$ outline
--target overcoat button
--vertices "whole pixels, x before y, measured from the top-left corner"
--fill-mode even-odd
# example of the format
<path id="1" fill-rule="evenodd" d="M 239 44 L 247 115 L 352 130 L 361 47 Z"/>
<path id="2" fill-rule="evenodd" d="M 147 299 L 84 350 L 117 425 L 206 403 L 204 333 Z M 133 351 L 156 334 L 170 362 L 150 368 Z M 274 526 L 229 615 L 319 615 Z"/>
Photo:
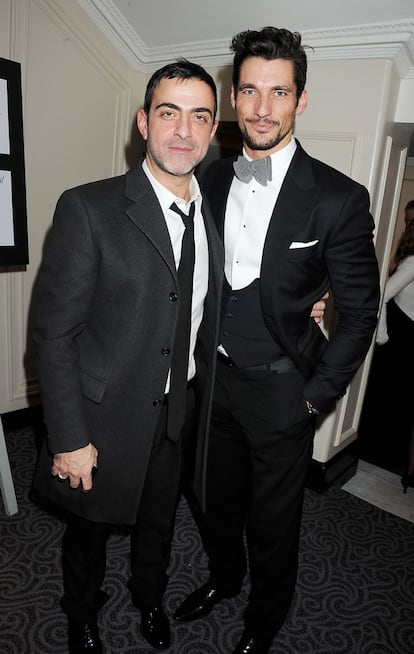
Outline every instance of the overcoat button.
<path id="1" fill-rule="evenodd" d="M 169 356 L 170 352 L 170 349 L 167 347 L 163 347 L 161 350 L 161 352 L 162 356 L 166 357 Z"/>
<path id="2" fill-rule="evenodd" d="M 162 400 L 158 399 L 153 401 L 153 406 L 157 406 L 155 407 L 161 406 L 162 402 Z"/>
<path id="3" fill-rule="evenodd" d="M 178 294 L 175 292 L 171 292 L 169 296 L 169 300 L 172 302 L 176 302 L 178 299 Z"/>

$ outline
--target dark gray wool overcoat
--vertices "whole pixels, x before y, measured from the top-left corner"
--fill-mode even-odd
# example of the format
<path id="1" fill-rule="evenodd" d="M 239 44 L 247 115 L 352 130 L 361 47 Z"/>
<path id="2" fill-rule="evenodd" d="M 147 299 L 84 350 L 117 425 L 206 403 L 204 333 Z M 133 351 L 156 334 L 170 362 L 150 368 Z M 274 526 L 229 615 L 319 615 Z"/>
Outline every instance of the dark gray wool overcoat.
<path id="1" fill-rule="evenodd" d="M 177 274 L 167 226 L 155 193 L 141 166 L 137 165 L 124 175 L 87 184 L 64 192 L 57 203 L 53 225 L 46 242 L 36 290 L 36 315 L 33 333 L 36 355 L 36 366 L 48 436 L 39 460 L 34 483 L 35 493 L 74 513 L 95 521 L 129 524 L 135 521 L 169 367 L 177 317 Z M 209 284 L 196 350 L 196 391 L 198 427 L 194 437 L 198 439 L 196 489 L 202 497 L 205 472 L 205 456 L 217 342 L 218 320 L 223 264 L 222 246 L 207 205 L 203 203 L 202 209 L 209 245 Z M 92 491 L 86 494 L 51 476 L 51 454 L 74 450 L 91 442 L 98 448 L 99 466 Z"/>

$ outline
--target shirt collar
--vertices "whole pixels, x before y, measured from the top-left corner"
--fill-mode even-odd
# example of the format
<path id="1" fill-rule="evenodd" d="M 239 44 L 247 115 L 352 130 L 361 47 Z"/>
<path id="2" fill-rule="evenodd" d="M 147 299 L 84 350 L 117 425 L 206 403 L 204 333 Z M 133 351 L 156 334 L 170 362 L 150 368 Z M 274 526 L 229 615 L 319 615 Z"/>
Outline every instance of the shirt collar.
<path id="1" fill-rule="evenodd" d="M 272 170 L 276 170 L 281 169 L 285 166 L 287 168 L 296 150 L 297 146 L 296 141 L 294 137 L 292 137 L 289 143 L 284 147 L 280 150 L 270 155 L 272 162 Z M 243 154 L 249 161 L 253 160 L 247 154 L 243 147 Z"/>
<path id="2" fill-rule="evenodd" d="M 190 195 L 191 199 L 188 203 L 183 199 L 176 196 L 159 182 L 153 175 L 150 170 L 145 159 L 143 160 L 142 167 L 144 172 L 147 176 L 150 182 L 153 187 L 164 214 L 170 209 L 171 204 L 175 202 L 180 209 L 187 213 L 188 213 L 190 203 L 194 201 L 197 207 L 201 205 L 201 193 L 199 184 L 195 176 L 193 175 L 190 182 Z"/>

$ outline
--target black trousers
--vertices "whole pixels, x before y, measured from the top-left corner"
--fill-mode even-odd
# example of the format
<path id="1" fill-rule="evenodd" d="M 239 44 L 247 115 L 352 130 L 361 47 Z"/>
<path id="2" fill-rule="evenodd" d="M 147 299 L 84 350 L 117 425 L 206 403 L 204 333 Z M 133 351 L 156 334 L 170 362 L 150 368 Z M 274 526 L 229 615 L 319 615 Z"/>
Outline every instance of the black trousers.
<path id="1" fill-rule="evenodd" d="M 298 370 L 283 373 L 247 372 L 218 362 L 211 426 L 207 479 L 207 507 L 203 539 L 209 558 L 210 577 L 215 585 L 229 595 L 238 594 L 249 566 L 250 590 L 249 601 L 244 614 L 245 627 L 258 637 L 271 639 L 285 621 L 294 593 L 297 574 L 299 538 L 305 479 L 311 459 L 315 422 L 314 417 L 309 415 L 303 395 L 304 380 Z M 246 536 L 248 556 L 245 549 L 244 536 Z"/>
<path id="2" fill-rule="evenodd" d="M 128 584 L 134 605 L 160 605 L 168 582 L 167 570 L 170 558 L 176 511 L 180 497 L 184 475 L 191 463 L 194 437 L 194 392 L 190 388 L 187 392 L 187 406 L 186 419 L 181 438 L 176 444 L 166 437 L 167 406 L 162 407 L 136 521 L 130 528 L 130 556 L 131 574 Z M 62 559 L 64 591 L 60 606 L 72 619 L 82 622 L 95 620 L 98 612 L 108 598 L 107 594 L 102 590 L 106 569 L 106 552 L 107 540 L 114 526 L 103 523 L 96 523 L 71 514 L 68 519 L 62 545 Z"/>
<path id="3" fill-rule="evenodd" d="M 414 465 L 411 453 L 411 443 L 414 426 L 414 413 L 412 407 L 412 385 L 405 380 L 411 378 L 414 367 L 414 322 L 398 306 L 392 298 L 387 304 L 387 325 L 389 341 L 381 345 L 375 345 L 358 431 L 358 451 L 361 458 L 390 470 L 401 473 L 409 471 Z"/>

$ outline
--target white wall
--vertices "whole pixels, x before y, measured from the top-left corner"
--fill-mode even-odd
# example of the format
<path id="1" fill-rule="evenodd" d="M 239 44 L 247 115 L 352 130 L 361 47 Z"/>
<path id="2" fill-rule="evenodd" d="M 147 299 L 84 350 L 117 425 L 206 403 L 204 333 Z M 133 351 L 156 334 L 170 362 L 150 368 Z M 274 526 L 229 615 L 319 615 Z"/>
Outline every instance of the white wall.
<path id="1" fill-rule="evenodd" d="M 409 78 L 401 81 L 396 110 L 394 118 L 395 122 L 408 123 L 414 123 L 414 79 Z"/>
<path id="2" fill-rule="evenodd" d="M 91 22 L 75 0 L 0 0 L 0 56 L 21 63 L 22 81 L 29 245 L 29 265 L 22 272 L 12 268 L 3 269 L 0 275 L 0 413 L 17 410 L 39 400 L 30 337 L 32 291 L 40 261 L 45 234 L 51 223 L 56 200 L 65 188 L 87 181 L 118 174 L 125 171 L 134 127 L 135 112 L 142 101 L 146 77 L 132 70 Z"/>

